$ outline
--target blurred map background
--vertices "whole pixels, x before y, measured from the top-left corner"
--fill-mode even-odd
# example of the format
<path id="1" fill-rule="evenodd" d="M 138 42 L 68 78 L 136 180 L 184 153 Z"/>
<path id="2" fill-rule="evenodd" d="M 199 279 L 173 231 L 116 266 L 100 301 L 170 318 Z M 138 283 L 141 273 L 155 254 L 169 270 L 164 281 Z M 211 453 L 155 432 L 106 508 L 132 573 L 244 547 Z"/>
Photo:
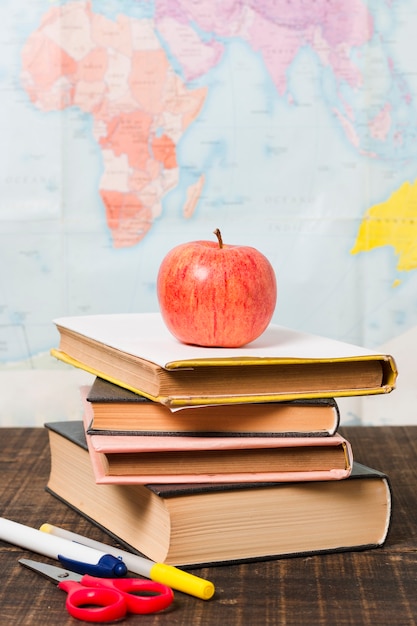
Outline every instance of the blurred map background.
<path id="1" fill-rule="evenodd" d="M 392 353 L 399 367 L 398 389 L 388 396 L 339 401 L 343 424 L 416 424 L 417 316 L 417 74 L 415 69 L 417 0 L 200 0 L 99 0 L 95 1 L 5 0 L 0 4 L 0 164 L 0 425 L 42 425 L 45 421 L 80 418 L 78 386 L 92 378 L 55 361 L 48 352 L 59 341 L 52 319 L 64 315 L 157 310 L 155 284 L 159 263 L 170 248 L 187 240 L 214 238 L 213 229 L 220 227 L 225 242 L 256 246 L 273 262 L 280 292 L 273 322 Z"/>

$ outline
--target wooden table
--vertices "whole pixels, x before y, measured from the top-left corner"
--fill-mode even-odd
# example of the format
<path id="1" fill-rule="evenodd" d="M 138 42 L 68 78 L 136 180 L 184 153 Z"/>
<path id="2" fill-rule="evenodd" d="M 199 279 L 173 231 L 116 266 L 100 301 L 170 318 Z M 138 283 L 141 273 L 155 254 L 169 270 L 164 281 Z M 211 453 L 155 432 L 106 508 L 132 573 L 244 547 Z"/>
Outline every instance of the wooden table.
<path id="1" fill-rule="evenodd" d="M 216 596 L 208 602 L 176 592 L 173 608 L 163 614 L 143 616 L 128 616 L 125 623 L 142 625 L 225 626 L 279 625 L 286 626 L 318 625 L 341 626 L 410 626 L 417 623 L 417 427 L 357 427 L 345 428 L 340 431 L 351 441 L 356 459 L 389 474 L 393 492 L 393 515 L 391 528 L 385 547 L 366 551 L 284 559 L 241 565 L 229 565 L 193 570 L 196 574 L 212 580 L 216 586 Z M 0 433 L 0 515 L 36 528 L 47 521 L 102 541 L 111 541 L 106 534 L 43 490 L 49 475 L 49 449 L 46 429 L 40 428 L 1 428 Z M 47 581 L 19 565 L 18 558 L 42 558 L 16 546 L 0 541 L 1 571 L 0 596 L 0 623 L 8 626 L 75 625 L 78 621 L 68 616 L 64 607 L 65 594 Z"/>

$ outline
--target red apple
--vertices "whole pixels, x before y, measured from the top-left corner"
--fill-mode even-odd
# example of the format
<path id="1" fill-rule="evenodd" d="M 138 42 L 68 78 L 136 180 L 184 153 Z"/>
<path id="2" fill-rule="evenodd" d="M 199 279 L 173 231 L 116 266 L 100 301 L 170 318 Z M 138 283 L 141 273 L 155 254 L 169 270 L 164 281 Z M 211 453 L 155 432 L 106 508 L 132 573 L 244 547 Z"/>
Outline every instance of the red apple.
<path id="1" fill-rule="evenodd" d="M 217 235 L 218 241 L 197 241 L 181 244 L 171 250 L 162 261 L 157 278 L 157 292 L 161 314 L 170 332 L 183 343 L 215 347 L 238 347 L 250 342 L 260 336 L 269 324 L 275 309 L 277 294 L 277 287 L 274 269 L 265 256 L 253 247 L 223 244 L 219 229 L 213 232 Z"/>

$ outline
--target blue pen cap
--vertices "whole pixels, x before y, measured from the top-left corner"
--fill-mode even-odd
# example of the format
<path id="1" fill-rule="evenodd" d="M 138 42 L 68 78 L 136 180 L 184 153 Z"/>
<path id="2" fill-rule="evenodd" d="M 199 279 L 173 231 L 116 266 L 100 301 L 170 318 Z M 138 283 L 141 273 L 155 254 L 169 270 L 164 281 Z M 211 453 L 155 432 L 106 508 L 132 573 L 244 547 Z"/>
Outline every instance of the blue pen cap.
<path id="1" fill-rule="evenodd" d="M 128 570 L 122 559 L 109 554 L 106 554 L 100 558 L 97 564 L 92 564 L 74 560 L 58 554 L 58 559 L 65 568 L 70 570 L 79 574 L 88 574 L 94 576 L 105 578 L 117 578 L 125 576 Z"/>

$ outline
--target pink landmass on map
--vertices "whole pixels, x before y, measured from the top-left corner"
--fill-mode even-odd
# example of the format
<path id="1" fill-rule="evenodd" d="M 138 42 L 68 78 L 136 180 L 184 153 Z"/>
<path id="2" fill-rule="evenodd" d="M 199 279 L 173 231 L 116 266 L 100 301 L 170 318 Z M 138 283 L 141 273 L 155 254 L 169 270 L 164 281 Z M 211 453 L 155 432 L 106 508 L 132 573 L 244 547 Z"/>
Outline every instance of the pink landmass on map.
<path id="1" fill-rule="evenodd" d="M 391 126 L 391 106 L 388 102 L 384 106 L 373 119 L 369 122 L 370 132 L 373 138 L 383 141 L 387 139 Z"/>
<path id="2" fill-rule="evenodd" d="M 151 130 L 153 119 L 152 115 L 147 113 L 142 110 L 138 110 L 128 113 L 121 113 L 110 118 L 106 123 L 106 134 L 100 137 L 99 142 L 100 146 L 110 150 L 117 156 L 124 154 L 127 156 L 128 163 L 131 168 L 143 170 L 146 168 L 147 161 L 149 157 L 149 148 L 147 144 Z"/>
<path id="3" fill-rule="evenodd" d="M 291 64 L 301 49 L 307 45 L 315 51 L 323 65 L 331 68 L 336 80 L 355 88 L 362 84 L 363 78 L 359 69 L 351 59 L 352 50 L 371 40 L 373 33 L 373 22 L 370 12 L 362 0 L 290 0 L 220 0 L 216 2 L 196 2 L 192 0 L 159 0 L 156 4 L 156 25 L 180 62 L 187 76 L 198 76 L 206 72 L 210 63 L 215 64 L 222 52 L 213 37 L 207 41 L 196 36 L 195 24 L 205 32 L 224 39 L 233 37 L 246 41 L 255 52 L 259 52 L 279 94 L 283 95 L 287 88 L 287 77 Z M 179 25 L 181 30 L 181 41 L 178 37 Z M 203 58 L 198 54 L 203 50 Z"/>
<path id="4" fill-rule="evenodd" d="M 89 2 L 71 2 L 60 7 L 51 8 L 44 17 L 39 27 L 28 39 L 22 52 L 22 82 L 33 104 L 43 111 L 61 110 L 67 107 L 76 106 L 93 116 L 93 134 L 103 153 L 103 172 L 99 191 L 106 211 L 107 223 L 112 234 L 113 246 L 120 247 L 134 245 L 144 237 L 161 211 L 161 200 L 167 192 L 178 184 L 179 171 L 176 154 L 177 145 L 187 127 L 196 119 L 206 98 L 206 89 L 188 89 L 173 70 L 149 20 L 137 20 L 120 15 L 115 22 L 94 13 Z"/>

